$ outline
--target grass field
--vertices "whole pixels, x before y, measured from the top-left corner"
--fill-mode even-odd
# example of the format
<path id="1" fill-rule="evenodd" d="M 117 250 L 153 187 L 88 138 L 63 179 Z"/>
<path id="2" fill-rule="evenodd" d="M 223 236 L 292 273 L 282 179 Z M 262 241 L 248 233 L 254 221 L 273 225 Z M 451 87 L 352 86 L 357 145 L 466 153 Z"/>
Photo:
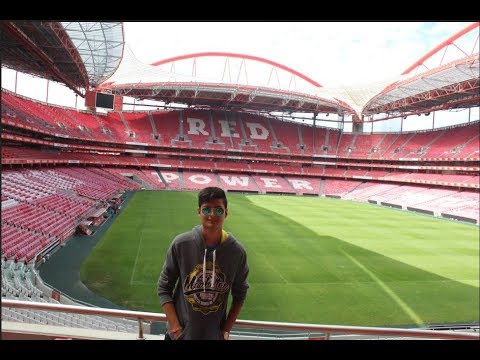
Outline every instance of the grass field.
<path id="1" fill-rule="evenodd" d="M 246 195 L 230 193 L 228 197 L 229 216 L 224 223 L 224 228 L 235 235 L 247 249 L 250 268 L 250 289 L 240 319 L 269 321 L 362 326 L 418 326 L 446 323 L 479 323 L 479 227 L 366 204 L 327 198 L 265 195 Z M 169 245 L 175 235 L 190 229 L 199 222 L 197 214 L 197 192 L 144 191 L 136 193 L 132 199 L 83 264 L 81 270 L 81 279 L 90 289 L 117 304 L 134 310 L 162 312 L 156 293 L 156 283 Z"/>

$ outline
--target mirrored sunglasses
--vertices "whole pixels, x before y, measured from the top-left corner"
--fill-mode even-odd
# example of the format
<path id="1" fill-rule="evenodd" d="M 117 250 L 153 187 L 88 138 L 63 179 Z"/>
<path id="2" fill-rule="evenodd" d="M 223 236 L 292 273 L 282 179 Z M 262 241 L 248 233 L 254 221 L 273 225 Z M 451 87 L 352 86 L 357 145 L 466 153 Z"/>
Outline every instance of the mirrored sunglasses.
<path id="1" fill-rule="evenodd" d="M 222 207 L 208 208 L 210 207 L 205 207 L 201 209 L 202 214 L 205 216 L 209 216 L 212 214 L 212 210 L 215 216 L 222 216 L 225 212 L 225 211 Z"/>

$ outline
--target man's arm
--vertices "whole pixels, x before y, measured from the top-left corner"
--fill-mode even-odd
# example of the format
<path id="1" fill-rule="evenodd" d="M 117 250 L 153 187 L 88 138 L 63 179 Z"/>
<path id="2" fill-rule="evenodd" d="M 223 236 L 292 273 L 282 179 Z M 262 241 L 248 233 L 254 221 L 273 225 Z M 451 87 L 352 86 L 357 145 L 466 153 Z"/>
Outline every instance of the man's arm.
<path id="1" fill-rule="evenodd" d="M 225 340 L 227 340 L 230 332 L 241 311 L 245 298 L 246 300 L 247 292 L 249 285 L 247 279 L 249 272 L 249 267 L 247 261 L 246 251 L 242 248 L 243 254 L 242 259 L 239 265 L 239 270 L 236 277 L 233 282 L 232 287 L 232 301 L 224 326 L 222 330 Z"/>
<path id="2" fill-rule="evenodd" d="M 175 252 L 174 242 L 173 241 L 167 252 L 166 259 L 161 272 L 160 275 L 157 286 L 157 292 L 159 296 L 161 305 L 166 316 L 169 330 L 169 334 L 172 339 L 176 339 L 180 337 L 183 330 L 179 322 L 178 317 L 174 303 L 173 292 L 179 276 L 179 272 Z"/>
<path id="3" fill-rule="evenodd" d="M 180 337 L 183 331 L 183 329 L 179 323 L 175 307 L 173 302 L 168 302 L 162 305 L 165 314 L 167 318 L 167 320 L 169 327 L 169 333 L 173 339 L 176 339 Z"/>
<path id="4" fill-rule="evenodd" d="M 229 336 L 229 332 L 230 332 L 242 309 L 243 303 L 236 303 L 232 302 L 230 309 L 225 322 L 224 326 L 222 330 L 225 340 L 227 340 Z"/>

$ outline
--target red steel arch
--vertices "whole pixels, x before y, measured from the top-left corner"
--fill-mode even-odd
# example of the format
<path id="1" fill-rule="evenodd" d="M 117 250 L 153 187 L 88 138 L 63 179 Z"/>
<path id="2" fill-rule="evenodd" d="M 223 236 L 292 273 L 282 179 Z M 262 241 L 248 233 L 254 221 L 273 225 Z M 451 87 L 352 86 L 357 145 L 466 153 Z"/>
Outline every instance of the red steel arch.
<path id="1" fill-rule="evenodd" d="M 276 67 L 286 71 L 292 74 L 301 78 L 311 84 L 317 87 L 321 87 L 323 86 L 312 79 L 305 75 L 299 72 L 279 63 L 260 57 L 250 55 L 234 53 L 222 52 L 202 52 L 196 53 L 182 55 L 165 59 L 155 62 L 150 65 L 157 66 L 176 61 L 181 60 L 200 57 L 231 57 L 252 60 L 268 64 Z"/>
<path id="2" fill-rule="evenodd" d="M 476 28 L 480 27 L 480 22 L 475 22 L 470 24 L 460 31 L 438 45 L 427 53 L 404 71 L 403 71 L 401 75 L 405 75 L 409 73 L 416 68 L 421 65 L 429 58 L 435 54 L 442 49 L 452 44 L 459 38 Z"/>

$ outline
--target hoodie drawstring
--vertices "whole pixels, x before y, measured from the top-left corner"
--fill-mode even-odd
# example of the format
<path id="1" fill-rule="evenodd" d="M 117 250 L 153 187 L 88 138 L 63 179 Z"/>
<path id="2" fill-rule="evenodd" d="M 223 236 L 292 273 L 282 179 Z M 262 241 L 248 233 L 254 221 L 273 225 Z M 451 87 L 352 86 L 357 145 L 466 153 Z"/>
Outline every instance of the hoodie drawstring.
<path id="1" fill-rule="evenodd" d="M 204 252 L 203 267 L 203 291 L 205 292 L 206 273 L 206 259 L 207 251 L 206 247 Z"/>
<path id="2" fill-rule="evenodd" d="M 206 248 L 204 252 L 203 267 L 203 290 L 205 293 L 206 289 L 206 262 L 207 250 Z M 215 283 L 215 272 L 216 252 L 216 248 L 213 252 L 213 266 L 212 271 L 211 288 L 213 288 Z"/>
<path id="3" fill-rule="evenodd" d="M 212 275 L 211 284 L 211 288 L 213 288 L 215 283 L 215 268 L 216 252 L 216 248 L 213 252 L 213 264 Z"/>

